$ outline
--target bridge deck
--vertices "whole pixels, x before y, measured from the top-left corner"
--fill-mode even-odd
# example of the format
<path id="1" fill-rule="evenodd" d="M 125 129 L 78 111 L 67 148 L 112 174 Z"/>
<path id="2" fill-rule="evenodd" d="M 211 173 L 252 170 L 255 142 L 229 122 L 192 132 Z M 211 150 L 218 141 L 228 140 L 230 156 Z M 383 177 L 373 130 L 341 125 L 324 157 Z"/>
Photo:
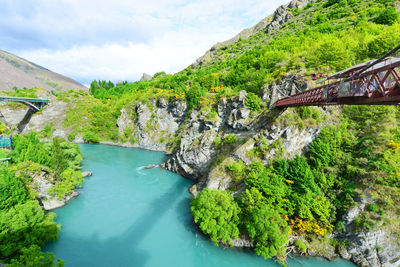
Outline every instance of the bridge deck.
<path id="1" fill-rule="evenodd" d="M 0 96 L 0 101 L 15 102 L 26 102 L 43 103 L 47 103 L 50 101 L 47 99 L 38 98 L 34 98 L 16 97 L 4 96 Z"/>
<path id="2" fill-rule="evenodd" d="M 400 105 L 400 58 L 388 58 L 373 66 L 368 68 L 370 61 L 335 74 L 329 78 L 333 79 L 337 79 L 335 82 L 286 97 L 279 100 L 275 103 L 275 107 L 311 106 L 334 105 Z M 363 67 L 367 68 L 361 74 L 355 75 L 353 74 Z"/>

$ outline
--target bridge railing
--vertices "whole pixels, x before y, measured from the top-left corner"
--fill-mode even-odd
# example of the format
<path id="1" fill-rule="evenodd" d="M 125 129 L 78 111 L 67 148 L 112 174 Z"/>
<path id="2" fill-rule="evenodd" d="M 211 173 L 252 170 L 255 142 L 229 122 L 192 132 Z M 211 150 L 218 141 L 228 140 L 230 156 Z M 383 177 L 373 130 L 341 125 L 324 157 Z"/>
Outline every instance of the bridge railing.
<path id="1" fill-rule="evenodd" d="M 33 102 L 48 103 L 50 101 L 49 99 L 35 98 L 16 97 L 2 96 L 0 96 L 0 101 L 15 102 Z"/>
<path id="2" fill-rule="evenodd" d="M 355 105 L 364 104 L 382 104 L 395 105 L 400 104 L 400 58 L 390 58 L 368 69 L 358 76 L 354 76 L 309 90 L 278 100 L 275 105 L 277 107 L 303 106 L 318 105 L 332 105 L 351 104 Z"/>

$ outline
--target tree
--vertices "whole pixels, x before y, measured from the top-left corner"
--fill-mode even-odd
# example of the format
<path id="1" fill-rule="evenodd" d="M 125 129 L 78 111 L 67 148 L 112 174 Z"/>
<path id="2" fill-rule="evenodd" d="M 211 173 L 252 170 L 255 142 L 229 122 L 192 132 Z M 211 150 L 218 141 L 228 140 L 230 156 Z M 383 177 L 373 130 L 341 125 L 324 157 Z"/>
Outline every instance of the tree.
<path id="1" fill-rule="evenodd" d="M 375 18 L 374 22 L 378 24 L 389 25 L 393 25 L 396 21 L 398 18 L 398 14 L 395 8 L 393 7 L 388 7 L 383 11 Z"/>
<path id="2" fill-rule="evenodd" d="M 234 200 L 233 197 L 226 192 L 214 189 L 210 189 L 206 188 L 201 192 L 192 201 L 192 205 L 191 209 L 195 222 L 199 224 L 201 230 L 205 233 L 210 235 L 212 241 L 216 244 L 220 241 L 230 243 L 231 245 L 231 238 L 238 238 L 239 232 L 238 226 L 240 209 Z"/>
<path id="3" fill-rule="evenodd" d="M 68 164 L 66 158 L 60 145 L 63 140 L 57 137 L 53 139 L 52 152 L 51 158 L 52 160 L 52 165 L 54 169 L 57 176 L 58 177 L 60 177 L 62 172 L 68 168 Z"/>
<path id="4" fill-rule="evenodd" d="M 51 213 L 46 214 L 36 201 L 32 200 L 22 204 L 18 204 L 6 211 L 0 211 L 0 255 L 7 257 L 20 253 L 23 248 L 33 245 L 43 246 L 47 241 L 53 241 L 57 240 L 59 227 L 53 220 L 55 215 Z"/>
<path id="5" fill-rule="evenodd" d="M 12 259 L 10 264 L 6 266 L 13 267 L 64 267 L 64 261 L 59 259 L 55 266 L 54 263 L 55 257 L 53 253 L 47 252 L 42 252 L 39 246 L 33 244 L 31 247 L 21 249 L 22 255 L 17 259 Z"/>
<path id="6" fill-rule="evenodd" d="M 0 210 L 6 210 L 18 204 L 23 203 L 29 199 L 29 196 L 22 182 L 16 177 L 14 173 L 8 169 L 1 169 L 0 172 Z"/>
<path id="7" fill-rule="evenodd" d="M 242 205 L 242 209 L 243 225 L 248 233 L 250 238 L 256 245 L 255 252 L 267 259 L 276 256 L 283 256 L 286 250 L 284 246 L 287 243 L 289 230 L 287 223 L 273 207 L 267 204 L 261 193 L 256 188 L 252 188 L 243 193 L 241 201 Z"/>
<path id="8" fill-rule="evenodd" d="M 201 87 L 199 83 L 195 82 L 194 82 L 191 87 L 187 90 L 186 95 L 186 96 L 188 103 L 188 108 L 191 109 L 195 107 L 196 107 L 200 100 L 200 98 L 206 94 L 206 92 L 205 88 Z"/>
<path id="9" fill-rule="evenodd" d="M 246 106 L 252 111 L 259 111 L 261 107 L 262 102 L 260 98 L 255 94 L 251 92 L 249 92 L 246 97 Z"/>

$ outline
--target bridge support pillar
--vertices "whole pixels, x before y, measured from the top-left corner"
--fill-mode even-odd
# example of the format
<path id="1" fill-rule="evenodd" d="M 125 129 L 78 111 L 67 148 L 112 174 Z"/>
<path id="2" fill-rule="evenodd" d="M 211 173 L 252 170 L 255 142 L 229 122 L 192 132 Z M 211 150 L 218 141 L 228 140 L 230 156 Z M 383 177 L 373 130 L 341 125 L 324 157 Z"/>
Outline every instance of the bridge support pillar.
<path id="1" fill-rule="evenodd" d="M 29 107 L 24 117 L 18 125 L 17 128 L 18 133 L 22 133 L 26 126 L 30 121 L 32 117 L 35 112 L 30 108 Z"/>

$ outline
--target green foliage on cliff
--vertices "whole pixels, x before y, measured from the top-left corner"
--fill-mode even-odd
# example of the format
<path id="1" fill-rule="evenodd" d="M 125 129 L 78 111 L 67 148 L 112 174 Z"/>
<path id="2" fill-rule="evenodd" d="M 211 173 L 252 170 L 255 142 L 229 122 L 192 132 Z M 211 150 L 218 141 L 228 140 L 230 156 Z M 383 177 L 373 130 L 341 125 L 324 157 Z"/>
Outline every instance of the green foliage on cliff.
<path id="1" fill-rule="evenodd" d="M 25 188 L 23 183 L 15 177 L 15 173 L 7 169 L 1 169 L 0 172 L 0 210 L 6 210 L 18 204 L 24 203 L 29 199 L 29 195 Z"/>
<path id="2" fill-rule="evenodd" d="M 198 223 L 202 231 L 210 236 L 211 240 L 217 245 L 220 241 L 231 244 L 231 238 L 238 238 L 239 232 L 238 225 L 239 219 L 238 215 L 240 211 L 237 203 L 235 203 L 233 197 L 224 191 L 205 189 L 194 199 L 192 201 L 192 206 L 191 208 L 195 222 Z"/>
<path id="3" fill-rule="evenodd" d="M 249 190 L 246 190 L 242 195 L 240 200 L 242 211 L 242 215 L 241 213 L 243 227 L 246 231 L 251 239 L 256 244 L 255 252 L 259 255 L 269 258 L 276 256 L 284 256 L 285 252 L 284 246 L 287 242 L 289 230 L 288 224 L 280 215 L 277 208 L 266 201 L 261 192 L 254 187 Z"/>
<path id="4" fill-rule="evenodd" d="M 17 163 L 31 161 L 51 168 L 59 175 L 68 168 L 75 169 L 80 169 L 80 164 L 83 158 L 78 145 L 64 141 L 65 140 L 55 137 L 51 143 L 46 143 L 40 142 L 35 133 L 33 132 L 26 135 L 15 135 L 13 138 L 13 150 L 11 153 L 12 162 Z"/>

